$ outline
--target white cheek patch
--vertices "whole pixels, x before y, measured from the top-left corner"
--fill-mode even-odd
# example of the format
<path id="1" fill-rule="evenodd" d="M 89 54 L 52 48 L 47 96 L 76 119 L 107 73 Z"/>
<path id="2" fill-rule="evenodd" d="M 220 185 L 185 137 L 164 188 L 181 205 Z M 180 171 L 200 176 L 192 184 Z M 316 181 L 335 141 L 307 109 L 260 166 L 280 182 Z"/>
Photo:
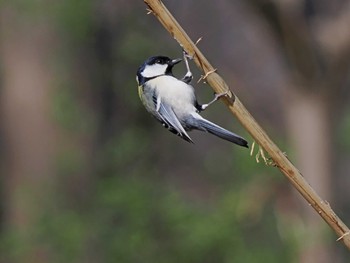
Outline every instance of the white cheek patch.
<path id="1" fill-rule="evenodd" d="M 151 65 L 147 65 L 143 71 L 141 73 L 142 76 L 146 78 L 150 78 L 161 75 L 165 74 L 166 70 L 168 66 L 167 64 L 155 64 Z"/>

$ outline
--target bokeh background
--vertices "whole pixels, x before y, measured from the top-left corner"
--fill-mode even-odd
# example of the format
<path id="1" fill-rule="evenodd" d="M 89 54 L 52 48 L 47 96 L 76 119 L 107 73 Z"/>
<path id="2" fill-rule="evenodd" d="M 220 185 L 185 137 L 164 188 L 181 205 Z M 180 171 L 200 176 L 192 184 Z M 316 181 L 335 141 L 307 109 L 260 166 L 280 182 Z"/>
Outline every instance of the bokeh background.
<path id="1" fill-rule="evenodd" d="M 0 200 L 0 262 L 88 262 L 132 262 L 191 263 L 270 262 L 334 263 L 349 262 L 350 254 L 324 222 L 299 196 L 277 169 L 256 162 L 247 149 L 235 146 L 207 134 L 193 132 L 194 145 L 189 144 L 163 129 L 143 108 L 138 98 L 135 74 L 139 65 L 149 56 L 161 54 L 174 58 L 181 56 L 181 49 L 153 16 L 148 15 L 143 1 L 115 0 L 3 0 L 0 4 L 0 152 L 1 161 Z M 350 74 L 350 2 L 343 0 L 263 0 L 171 1 L 164 2 L 194 41 L 203 36 L 199 47 L 271 137 L 288 155 L 319 194 L 330 203 L 335 211 L 345 223 L 350 223 L 350 138 L 350 117 L 349 96 Z M 219 101 L 205 112 L 204 116 L 248 139 L 251 145 L 253 140 Z M 208 85 L 194 84 L 200 103 L 206 103 L 214 94 Z M 184 64 L 174 70 L 177 77 L 185 73 Z M 196 83 L 201 74 L 192 63 Z"/>

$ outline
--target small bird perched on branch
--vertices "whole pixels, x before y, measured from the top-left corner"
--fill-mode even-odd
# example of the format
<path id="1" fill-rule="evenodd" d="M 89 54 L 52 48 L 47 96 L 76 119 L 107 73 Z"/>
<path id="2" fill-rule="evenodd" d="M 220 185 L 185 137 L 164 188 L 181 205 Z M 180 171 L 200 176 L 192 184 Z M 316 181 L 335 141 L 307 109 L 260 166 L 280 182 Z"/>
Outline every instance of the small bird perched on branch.
<path id="1" fill-rule="evenodd" d="M 172 67 L 182 61 L 182 59 L 171 59 L 165 56 L 154 56 L 147 59 L 138 69 L 136 79 L 138 83 L 138 90 L 141 101 L 147 110 L 171 132 L 190 142 L 194 143 L 186 131 L 197 130 L 208 132 L 223 139 L 244 147 L 248 147 L 247 141 L 243 138 L 203 118 L 199 113 L 204 110 L 210 105 L 226 94 L 216 94 L 213 100 L 206 104 L 200 105 L 197 101 L 193 88 L 190 84 L 193 77 L 189 67 L 187 59 L 188 56 L 184 50 L 184 60 L 187 68 L 187 72 L 181 80 L 174 77 L 172 73 Z"/>

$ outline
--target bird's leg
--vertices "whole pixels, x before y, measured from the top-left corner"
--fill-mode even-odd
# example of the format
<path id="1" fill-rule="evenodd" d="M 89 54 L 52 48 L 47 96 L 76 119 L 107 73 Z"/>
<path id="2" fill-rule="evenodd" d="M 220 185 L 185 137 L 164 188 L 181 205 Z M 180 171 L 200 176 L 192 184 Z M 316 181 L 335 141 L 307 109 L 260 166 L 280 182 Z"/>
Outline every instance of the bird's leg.
<path id="1" fill-rule="evenodd" d="M 183 53 L 184 61 L 186 66 L 187 72 L 183 78 L 182 77 L 182 81 L 186 83 L 187 84 L 188 84 L 192 81 L 193 77 L 192 72 L 190 70 L 188 60 L 187 58 L 192 59 L 192 57 L 188 55 L 186 51 L 184 50 L 183 49 Z"/>
<path id="2" fill-rule="evenodd" d="M 227 96 L 228 94 L 227 90 L 226 92 L 224 92 L 219 94 L 215 94 L 214 99 L 208 103 L 206 104 L 201 105 L 201 111 L 203 111 L 209 106 L 215 102 L 219 99 L 224 96 Z"/>

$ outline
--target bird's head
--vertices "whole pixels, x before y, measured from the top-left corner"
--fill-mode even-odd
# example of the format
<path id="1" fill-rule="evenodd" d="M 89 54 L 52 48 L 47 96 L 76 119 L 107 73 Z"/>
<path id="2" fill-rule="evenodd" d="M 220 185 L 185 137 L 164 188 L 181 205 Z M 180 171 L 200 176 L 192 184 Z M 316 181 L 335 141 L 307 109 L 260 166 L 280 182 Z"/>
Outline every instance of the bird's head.
<path id="1" fill-rule="evenodd" d="M 163 75 L 172 75 L 172 70 L 173 66 L 177 64 L 183 60 L 179 58 L 177 59 L 170 59 L 169 57 L 163 56 L 154 56 L 149 58 L 139 67 L 139 68 L 137 72 L 137 80 L 140 85 L 147 81 L 147 80 Z"/>

